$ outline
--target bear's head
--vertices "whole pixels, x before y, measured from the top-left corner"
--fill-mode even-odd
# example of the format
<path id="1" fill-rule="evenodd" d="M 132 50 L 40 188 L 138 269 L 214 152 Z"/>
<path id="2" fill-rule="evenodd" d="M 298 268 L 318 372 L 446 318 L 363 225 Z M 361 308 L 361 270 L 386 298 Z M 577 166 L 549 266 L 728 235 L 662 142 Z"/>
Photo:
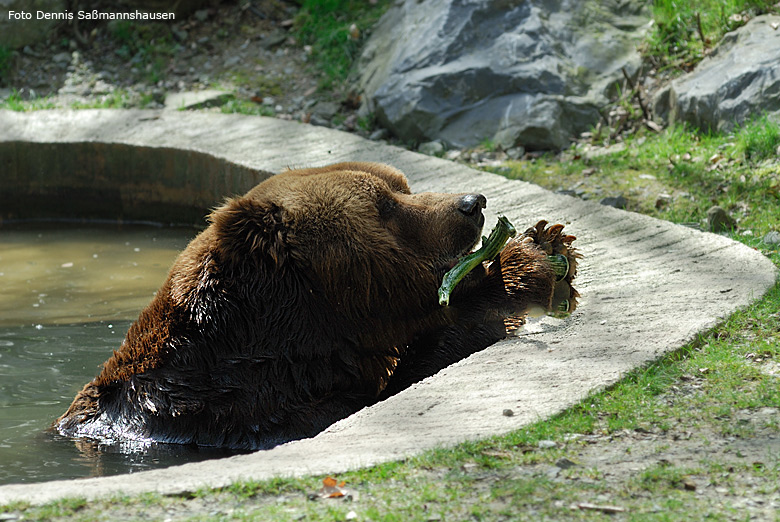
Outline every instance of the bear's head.
<path id="1" fill-rule="evenodd" d="M 478 241 L 484 222 L 482 211 L 486 203 L 484 196 L 476 194 L 411 193 L 405 176 L 395 168 L 375 163 L 342 163 L 325 167 L 286 171 L 263 182 L 244 196 L 230 201 L 212 215 L 222 256 L 236 263 L 246 263 L 248 259 L 281 272 L 292 269 L 315 280 L 329 302 L 329 312 L 346 314 L 353 321 L 399 319 L 437 305 L 437 289 L 445 272 Z"/>

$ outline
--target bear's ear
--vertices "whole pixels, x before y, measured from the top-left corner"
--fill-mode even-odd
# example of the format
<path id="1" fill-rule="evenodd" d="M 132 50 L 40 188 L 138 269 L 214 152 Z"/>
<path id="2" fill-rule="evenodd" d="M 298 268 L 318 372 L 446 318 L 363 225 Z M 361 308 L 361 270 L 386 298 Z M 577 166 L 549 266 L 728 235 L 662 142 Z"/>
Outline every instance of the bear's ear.
<path id="1" fill-rule="evenodd" d="M 286 257 L 284 242 L 285 235 L 282 220 L 282 208 L 272 203 L 242 197 L 227 201 L 223 206 L 214 210 L 209 217 L 216 234 L 217 249 L 222 259 L 233 262 L 260 261 L 272 261 L 275 266 L 282 265 Z"/>

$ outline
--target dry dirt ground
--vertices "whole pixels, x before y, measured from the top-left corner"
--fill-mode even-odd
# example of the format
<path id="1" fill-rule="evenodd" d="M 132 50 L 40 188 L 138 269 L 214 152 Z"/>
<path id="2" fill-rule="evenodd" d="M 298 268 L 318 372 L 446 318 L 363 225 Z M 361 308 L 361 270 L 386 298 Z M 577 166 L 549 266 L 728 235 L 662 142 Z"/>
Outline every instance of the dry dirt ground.
<path id="1" fill-rule="evenodd" d="M 120 101 L 124 107 L 163 107 L 166 94 L 215 88 L 230 91 L 236 99 L 268 115 L 337 127 L 377 139 L 385 136 L 381 131 L 357 126 L 356 103 L 347 86 L 338 85 L 328 90 L 317 90 L 318 78 L 310 59 L 310 50 L 295 42 L 288 31 L 297 8 L 294 4 L 260 1 L 244 7 L 233 4 L 201 10 L 172 24 L 169 31 L 141 31 L 103 24 L 92 27 L 67 26 L 51 36 L 49 42 L 26 48 L 19 53 L 5 87 L 0 87 L 0 98 L 8 97 L 15 90 L 22 99 L 47 95 L 47 107 L 93 106 Z M 780 493 L 776 486 L 758 483 L 748 469 L 752 467 L 776 467 L 780 464 L 780 435 L 777 428 L 778 408 L 765 408 L 758 411 L 743 411 L 732 421 L 741 425 L 744 436 L 726 436 L 714 427 L 697 423 L 695 417 L 677 420 L 669 430 L 649 429 L 603 435 L 575 435 L 565 444 L 569 457 L 555 464 L 519 466 L 512 472 L 519 477 L 543 476 L 554 481 L 604 481 L 619 491 L 649 469 L 667 466 L 691 469 L 720 466 L 719 480 L 713 480 L 713 474 L 692 472 L 682 477 L 677 485 L 717 518 L 765 520 L 780 519 Z M 210 512 L 224 514 L 227 505 L 195 498 L 180 503 L 174 512 L 148 514 L 153 517 L 181 518 Z M 695 380 L 682 381 L 661 400 L 684 402 L 699 392 Z M 780 380 L 780 365 L 769 360 L 764 368 Z M 604 494 L 592 500 L 606 506 L 620 501 Z M 486 474 L 483 479 L 489 483 L 506 479 L 503 474 Z M 149 48 L 168 49 L 161 57 L 149 55 Z M 118 505 L 116 519 L 124 518 Z M 1 520 L 15 520 L 11 514 Z"/>

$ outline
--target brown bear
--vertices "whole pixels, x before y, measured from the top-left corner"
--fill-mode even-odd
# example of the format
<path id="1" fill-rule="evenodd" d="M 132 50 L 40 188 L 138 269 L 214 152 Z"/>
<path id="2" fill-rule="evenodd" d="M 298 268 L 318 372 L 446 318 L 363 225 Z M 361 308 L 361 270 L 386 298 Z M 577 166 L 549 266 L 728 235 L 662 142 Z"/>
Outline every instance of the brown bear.
<path id="1" fill-rule="evenodd" d="M 496 260 L 476 268 L 455 288 L 448 307 L 438 304 L 437 290 L 445 273 L 480 240 L 486 198 L 478 194 L 411 193 L 405 175 L 390 166 L 372 163 L 342 163 L 324 167 L 287 171 L 266 180 L 243 196 L 229 200 L 210 215 L 210 224 L 178 257 L 161 289 L 131 326 L 121 346 L 104 365 L 100 374 L 83 388 L 53 428 L 63 435 L 103 441 L 149 441 L 244 449 L 268 448 L 284 442 L 312 436 L 335 422 L 499 340 L 520 323 L 529 307 L 555 308 L 560 301 L 574 309 L 577 293 L 571 285 L 578 257 L 561 225 L 546 227 L 545 221 L 508 243 Z M 559 282 L 547 257 L 563 253 L 570 261 L 570 270 Z"/>

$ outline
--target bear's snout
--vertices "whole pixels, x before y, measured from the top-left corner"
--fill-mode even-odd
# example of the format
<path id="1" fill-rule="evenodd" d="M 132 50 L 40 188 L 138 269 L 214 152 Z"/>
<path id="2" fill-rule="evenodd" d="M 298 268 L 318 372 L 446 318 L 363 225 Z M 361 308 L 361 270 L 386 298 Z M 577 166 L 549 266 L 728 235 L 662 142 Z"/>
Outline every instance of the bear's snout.
<path id="1" fill-rule="evenodd" d="M 484 217 L 482 213 L 482 209 L 486 208 L 487 201 L 484 195 L 480 194 L 468 194 L 461 197 L 457 207 L 459 211 L 471 219 L 481 228 L 484 223 Z"/>

